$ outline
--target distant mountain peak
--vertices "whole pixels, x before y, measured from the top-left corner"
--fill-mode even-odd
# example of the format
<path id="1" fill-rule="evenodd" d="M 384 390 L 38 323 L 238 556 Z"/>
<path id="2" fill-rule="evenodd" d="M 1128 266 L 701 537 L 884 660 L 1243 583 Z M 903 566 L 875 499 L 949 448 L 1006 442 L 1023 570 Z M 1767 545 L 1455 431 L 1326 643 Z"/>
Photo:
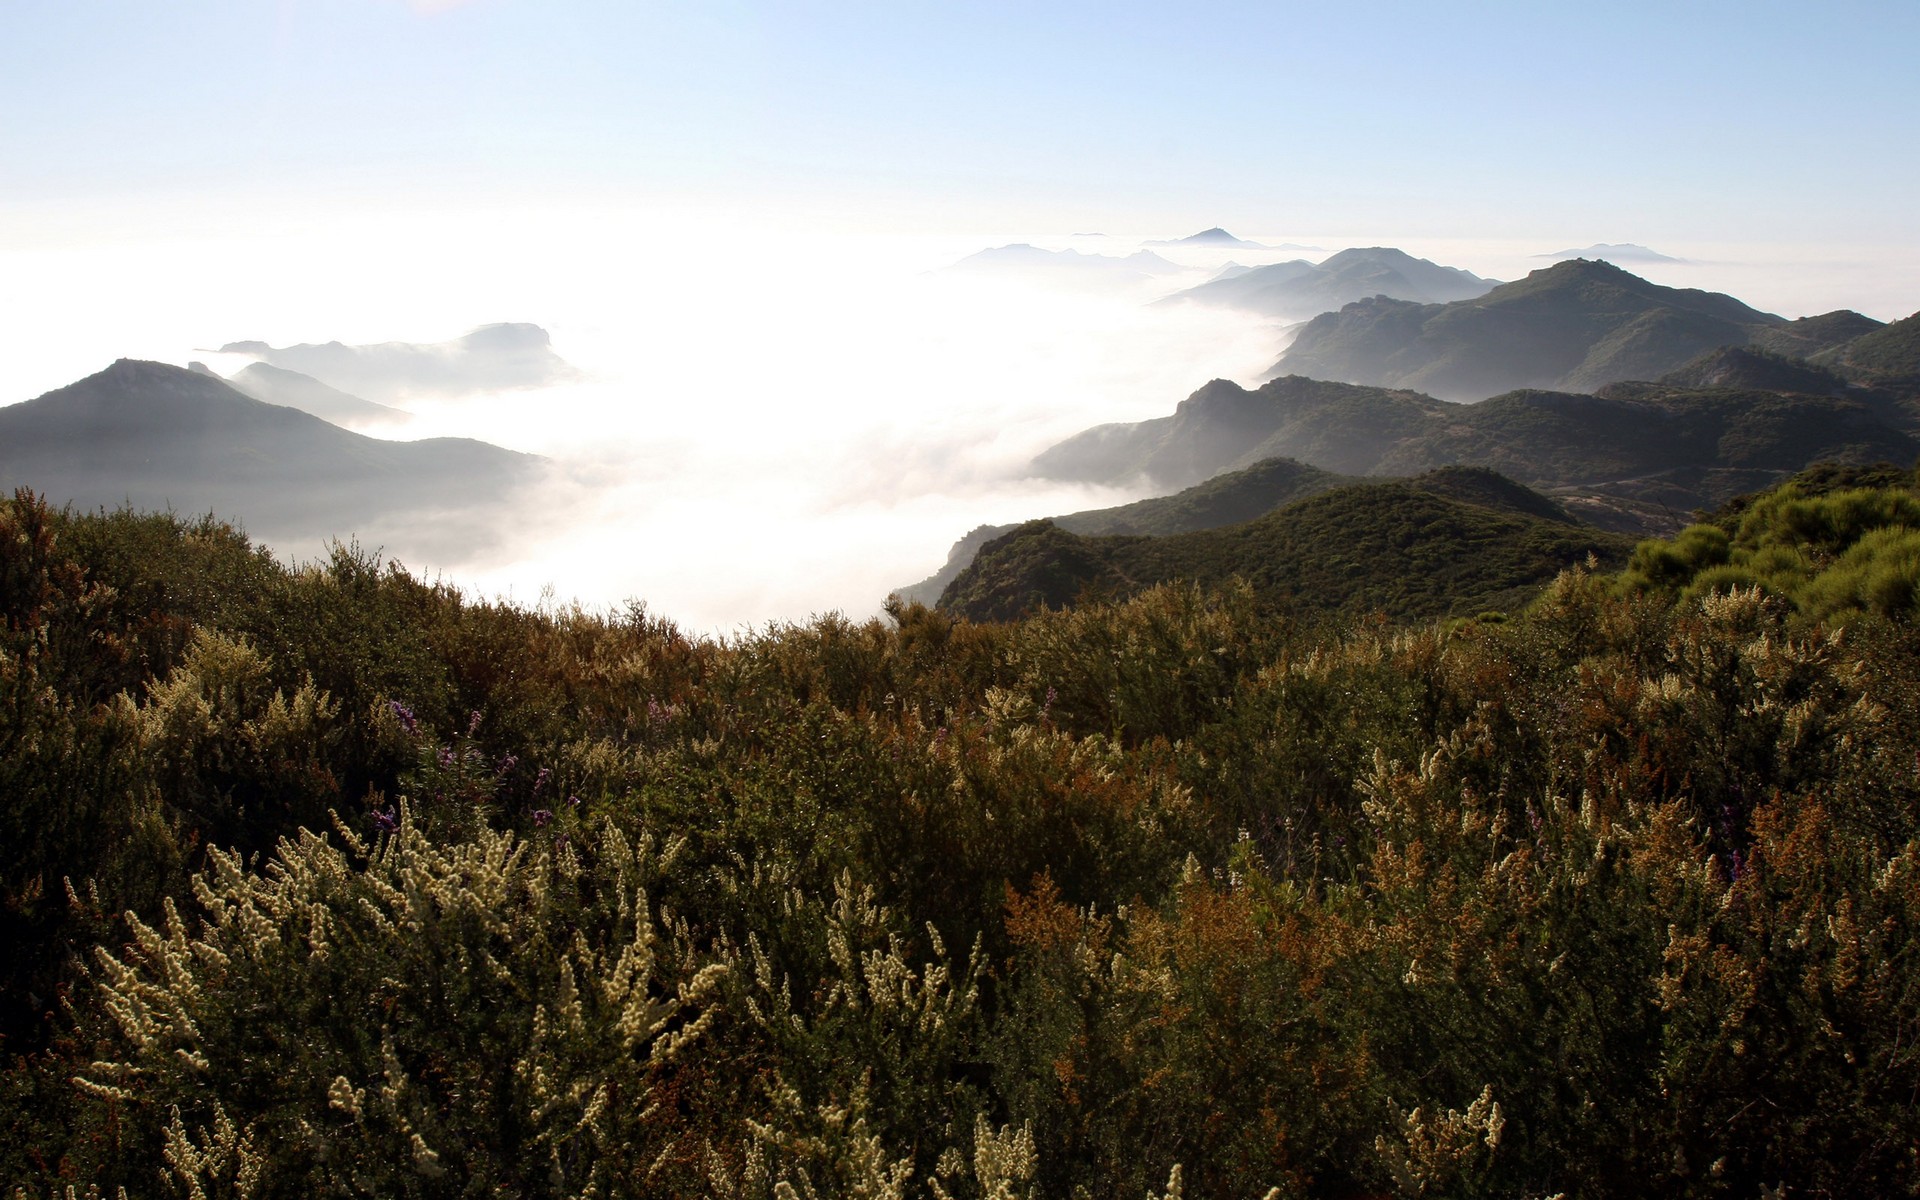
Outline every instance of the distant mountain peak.
<path id="1" fill-rule="evenodd" d="M 1164 240 L 1147 243 L 1151 245 L 1176 246 L 1222 246 L 1231 248 L 1268 249 L 1264 244 L 1240 239 L 1223 228 L 1216 226 L 1182 238 Z"/>
<path id="2" fill-rule="evenodd" d="M 1584 248 L 1563 250 L 1534 256 L 1543 259 L 1603 259 L 1616 262 L 1653 263 L 1680 263 L 1686 260 L 1664 254 L 1642 245 L 1632 244 L 1595 244 Z"/>

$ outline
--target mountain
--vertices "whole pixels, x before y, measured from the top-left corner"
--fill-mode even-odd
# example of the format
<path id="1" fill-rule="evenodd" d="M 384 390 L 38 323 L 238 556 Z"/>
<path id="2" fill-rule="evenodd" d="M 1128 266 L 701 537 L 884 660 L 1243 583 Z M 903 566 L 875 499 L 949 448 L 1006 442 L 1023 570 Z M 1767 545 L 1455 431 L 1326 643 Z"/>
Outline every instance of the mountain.
<path id="1" fill-rule="evenodd" d="M 1500 285 L 1479 298 L 1444 304 L 1419 304 L 1376 296 L 1314 318 L 1300 332 L 1271 374 L 1295 373 L 1360 384 L 1417 389 L 1445 399 L 1471 401 L 1519 388 L 1587 391 L 1620 380 L 1656 378 L 1721 345 L 1744 345 L 1763 331 L 1787 324 L 1782 318 L 1755 310 L 1727 295 L 1655 285 L 1606 262 L 1576 258 L 1534 272 L 1521 281 Z"/>
<path id="2" fill-rule="evenodd" d="M 1850 310 L 1838 310 L 1824 314 L 1803 318 L 1756 332 L 1750 345 L 1760 350 L 1803 358 L 1809 358 L 1885 327 L 1884 323 Z"/>
<path id="3" fill-rule="evenodd" d="M 1037 456 L 1031 467 L 1041 477 L 1121 485 L 1144 478 L 1157 487 L 1172 489 L 1193 485 L 1226 471 L 1268 458 L 1291 457 L 1335 473 L 1368 474 L 1391 446 L 1428 428 L 1457 408 L 1418 393 L 1288 376 L 1266 382 L 1252 392 L 1228 380 L 1213 380 L 1180 403 L 1172 416 L 1135 423 L 1100 425 L 1065 440 Z"/>
<path id="4" fill-rule="evenodd" d="M 1811 364 L 1802 359 L 1746 346 L 1724 346 L 1711 351 L 1659 378 L 1658 383 L 1681 388 L 1758 390 L 1825 395 L 1844 395 L 1848 390 L 1848 382 L 1832 371 Z"/>
<path id="5" fill-rule="evenodd" d="M 1181 272 L 1184 268 L 1144 249 L 1126 257 L 1085 253 L 1075 249 L 1048 250 L 1021 242 L 988 249 L 972 254 L 943 269 L 943 273 L 983 276 L 1009 276 L 1037 282 L 1076 285 L 1110 285 L 1140 282 L 1157 276 Z"/>
<path id="6" fill-rule="evenodd" d="M 295 408 L 339 425 L 348 426 L 367 424 L 401 424 L 411 420 L 411 415 L 404 410 L 368 401 L 333 388 L 310 376 L 261 362 L 247 365 L 225 381 L 237 390 L 265 403 Z M 200 366 L 192 363 L 189 369 Z"/>
<path id="7" fill-rule="evenodd" d="M 1218 226 L 1181 238 L 1149 242 L 1148 245 L 1268 249 L 1272 248 L 1259 243 L 1240 239 Z"/>
<path id="8" fill-rule="evenodd" d="M 1553 494 L 1583 518 L 1603 527 L 1649 533 L 1673 531 L 1694 508 L 1712 507 L 1741 492 L 1755 490 L 1816 462 L 1912 462 L 1920 448 L 1902 409 L 1875 393 L 1824 387 L 1810 395 L 1802 385 L 1833 380 L 1817 367 L 1745 353 L 1698 358 L 1672 382 L 1614 384 L 1593 395 L 1524 388 L 1472 405 L 1451 404 L 1412 392 L 1284 377 L 1250 390 L 1229 381 L 1214 380 L 1183 401 L 1171 417 L 1091 428 L 1037 455 L 1032 469 L 1043 477 L 1110 484 L 1144 480 L 1174 489 L 1268 458 L 1289 457 L 1343 475 L 1411 475 L 1460 463 L 1488 467 Z"/>
<path id="9" fill-rule="evenodd" d="M 1920 389 L 1920 312 L 1866 333 L 1814 355 L 1813 362 L 1830 367 L 1859 382 L 1897 386 L 1909 391 Z"/>
<path id="10" fill-rule="evenodd" d="M 1460 269 L 1442 266 L 1384 246 L 1342 250 L 1318 264 L 1297 260 L 1257 267 L 1226 278 L 1218 278 L 1174 294 L 1160 303 L 1184 301 L 1245 310 L 1283 319 L 1304 319 L 1366 298 L 1380 295 L 1422 303 L 1441 303 L 1483 296 L 1498 284 Z"/>
<path id="11" fill-rule="evenodd" d="M 1563 260 L 1580 258 L 1604 260 L 1616 263 L 1680 263 L 1685 261 L 1636 244 L 1596 244 L 1584 248 L 1563 250 L 1535 256 L 1544 259 Z"/>
<path id="12" fill-rule="evenodd" d="M 1213 528 L 1248 521 L 1294 500 L 1356 480 L 1288 459 L 1270 459 L 1238 471 L 1224 473 L 1173 495 L 1151 498 L 1104 509 L 1090 510 L 1049 518 L 1054 525 L 1073 533 L 1088 535 L 1161 535 Z M 983 545 L 1014 529 L 1015 525 L 980 525 L 955 543 L 944 566 L 929 578 L 895 591 L 903 599 L 934 605 L 950 582 L 970 565 Z"/>
<path id="13" fill-rule="evenodd" d="M 502 503 L 516 487 L 537 477 L 543 460 L 470 439 L 439 438 L 410 442 L 385 441 L 350 432 L 304 412 L 255 400 L 216 378 L 164 364 L 123 359 L 94 375 L 26 402 L 0 408 L 0 487 L 29 486 L 52 501 L 86 508 L 131 506 L 239 518 L 257 536 L 267 540 L 342 536 L 405 513 L 431 519 L 435 548 L 452 550 L 480 535 L 460 517 Z"/>
<path id="14" fill-rule="evenodd" d="M 1887 426 L 1869 405 L 1853 399 L 1761 391 L 1674 388 L 1653 384 L 1621 384 L 1592 395 L 1533 390 L 1515 391 L 1459 410 L 1385 452 L 1371 469 L 1380 474 L 1410 474 L 1460 462 L 1485 466 L 1538 486 L 1597 486 L 1618 494 L 1660 499 L 1681 508 L 1712 507 L 1740 492 L 1758 489 L 1816 462 L 1910 462 L 1920 450 L 1920 441 Z"/>
<path id="15" fill-rule="evenodd" d="M 1029 522 L 989 542 L 944 591 L 939 606 L 976 620 L 1008 620 L 1037 607 L 1061 607 L 1086 595 L 1123 596 L 1175 578 L 1212 584 L 1239 575 L 1270 601 L 1309 611 L 1380 612 L 1407 620 L 1517 606 L 1562 570 L 1592 558 L 1617 564 L 1631 548 L 1631 540 L 1574 523 L 1550 500 L 1488 472 L 1454 468 L 1411 480 L 1350 484 L 1304 498 L 1251 521 L 1219 528 L 1164 536 L 1088 537 L 1046 521 Z"/>
<path id="16" fill-rule="evenodd" d="M 443 396 L 495 390 L 542 387 L 581 379 L 581 373 L 552 351 L 549 334 L 537 324 L 503 323 L 479 327 L 457 339 L 436 343 L 391 342 L 353 347 L 336 342 L 275 347 L 259 341 L 231 342 L 219 348 L 224 352 L 246 354 L 270 365 L 304 374 L 355 396 L 390 401 L 415 396 Z"/>

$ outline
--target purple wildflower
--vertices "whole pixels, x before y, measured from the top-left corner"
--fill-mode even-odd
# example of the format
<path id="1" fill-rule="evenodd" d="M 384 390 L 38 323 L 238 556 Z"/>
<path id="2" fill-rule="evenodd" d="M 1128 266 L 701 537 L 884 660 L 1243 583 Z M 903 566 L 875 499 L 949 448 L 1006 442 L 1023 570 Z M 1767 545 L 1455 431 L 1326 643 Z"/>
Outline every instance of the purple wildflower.
<path id="1" fill-rule="evenodd" d="M 467 734 L 470 738 L 477 733 L 482 720 L 482 715 L 479 710 L 475 710 L 470 713 L 469 724 Z"/>
<path id="2" fill-rule="evenodd" d="M 567 802 L 570 807 L 578 807 L 581 803 L 580 797 L 576 795 L 569 795 Z"/>
<path id="3" fill-rule="evenodd" d="M 380 831 L 388 833 L 394 832 L 398 826 L 397 818 L 392 809 L 386 810 L 375 810 L 372 814 L 373 820 L 376 826 Z"/>
<path id="4" fill-rule="evenodd" d="M 396 700 L 389 700 L 389 707 L 406 734 L 411 735 L 416 734 L 418 724 L 416 715 L 408 706 Z"/>
<path id="5" fill-rule="evenodd" d="M 531 815 L 535 825 L 545 827 L 552 819 L 554 814 L 550 810 L 544 809 L 538 809 L 533 811 Z"/>
<path id="6" fill-rule="evenodd" d="M 518 763 L 517 755 L 509 754 L 498 761 L 495 770 L 496 775 L 503 776 L 510 772 Z"/>
<path id="7" fill-rule="evenodd" d="M 660 704 L 658 700 L 650 697 L 647 703 L 647 714 L 649 722 L 654 728 L 659 729 L 665 727 L 677 713 L 674 706 Z"/>
<path id="8" fill-rule="evenodd" d="M 543 766 L 537 773 L 532 789 L 533 795 L 538 795 L 550 779 L 551 772 L 549 768 Z"/>
<path id="9" fill-rule="evenodd" d="M 454 755 L 451 747 L 443 746 L 439 749 L 438 760 L 441 766 L 446 767 L 451 767 L 454 762 Z"/>

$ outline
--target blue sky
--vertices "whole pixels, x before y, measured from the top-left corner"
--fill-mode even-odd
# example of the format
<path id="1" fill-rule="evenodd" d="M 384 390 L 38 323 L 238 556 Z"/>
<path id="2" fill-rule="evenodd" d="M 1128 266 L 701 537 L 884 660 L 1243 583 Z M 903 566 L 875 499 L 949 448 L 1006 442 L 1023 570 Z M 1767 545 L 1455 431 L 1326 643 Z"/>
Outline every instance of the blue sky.
<path id="1" fill-rule="evenodd" d="M 1362 225 L 1452 236 L 1695 238 L 1909 241 L 1920 167 L 1912 114 L 1920 111 L 1920 6 L 1912 3 L 1379 3 L 835 3 L 314 0 L 65 0 L 13 0 L 0 16 L 0 200 L 29 201 L 365 190 L 412 197 L 519 195 L 557 190 L 755 205 L 893 224 L 1057 227 L 1205 220 L 1268 230 Z"/>

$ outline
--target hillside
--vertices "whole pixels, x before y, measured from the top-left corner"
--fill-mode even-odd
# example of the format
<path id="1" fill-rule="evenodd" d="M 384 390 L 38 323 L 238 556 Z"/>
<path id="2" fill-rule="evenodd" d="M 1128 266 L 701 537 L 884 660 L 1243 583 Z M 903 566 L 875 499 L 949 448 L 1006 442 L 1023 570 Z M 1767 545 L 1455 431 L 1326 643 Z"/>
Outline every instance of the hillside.
<path id="1" fill-rule="evenodd" d="M 1228 380 L 1213 380 L 1182 401 L 1170 417 L 1097 426 L 1058 443 L 1035 458 L 1031 468 L 1042 477 L 1117 484 L 1144 478 L 1160 488 L 1180 488 L 1201 482 L 1219 473 L 1269 458 L 1288 457 L 1341 474 L 1367 474 L 1390 447 L 1441 420 L 1454 407 L 1417 393 L 1291 377 L 1270 380 L 1252 391 Z"/>
<path id="2" fill-rule="evenodd" d="M 0 1187 L 15 1196 L 889 1196 L 912 1200 L 1061 1197 L 1896 1196 L 1911 1190 L 1920 1126 L 1912 961 L 1920 938 L 1920 652 L 1904 546 L 1880 525 L 1842 550 L 1818 519 L 1914 504 L 1860 504 L 1853 477 L 1820 498 L 1761 497 L 1750 507 L 1769 567 L 1820 557 L 1871 586 L 1839 637 L 1800 599 L 1702 589 L 1649 550 L 1647 589 L 1576 566 L 1506 616 L 1411 624 L 1298 613 L 1246 586 L 1149 588 L 1130 598 L 985 625 L 905 603 L 863 623 L 835 615 L 705 640 L 649 612 L 490 602 L 347 549 L 294 569 L 220 523 L 133 512 L 75 513 L 0 497 Z M 1513 518 L 1511 485 L 1453 472 L 1425 484 L 1502 507 L 1376 484 L 1302 500 L 1344 544 L 1323 578 L 1345 588 L 1399 565 L 1412 589 L 1486 556 L 1419 557 Z M 1526 517 L 1516 546 L 1572 527 Z"/>
<path id="3" fill-rule="evenodd" d="M 1299 260 L 1257 267 L 1178 292 L 1159 303 L 1188 302 L 1241 309 L 1281 319 L 1302 320 L 1375 295 L 1422 303 L 1440 303 L 1482 296 L 1498 284 L 1460 269 L 1442 266 L 1389 247 L 1344 249 L 1317 264 Z"/>
<path id="4" fill-rule="evenodd" d="M 1055 526 L 1082 535 L 1170 534 L 1218 527 L 1250 520 L 1291 501 L 1354 480 L 1288 459 L 1271 459 L 1237 471 L 1226 472 L 1172 495 L 1150 498 L 1110 508 L 1089 510 L 1048 518 Z M 894 594 L 904 600 L 934 605 L 951 581 L 971 563 L 982 546 L 1017 527 L 981 525 L 954 543 L 942 568 L 924 581 L 895 590 Z"/>
<path id="5" fill-rule="evenodd" d="M 1832 368 L 1852 379 L 1864 383 L 1897 386 L 1908 392 L 1920 390 L 1920 314 L 1914 314 L 1814 354 L 1811 358 L 1816 364 Z"/>
<path id="6" fill-rule="evenodd" d="M 1818 367 L 1741 351 L 1720 351 L 1692 361 L 1669 382 L 1613 384 L 1594 394 L 1521 389 L 1472 405 L 1448 404 L 1416 393 L 1287 377 L 1250 389 L 1216 379 L 1182 402 L 1171 417 L 1087 429 L 1036 457 L 1032 469 L 1043 476 L 1110 484 L 1140 478 L 1173 488 L 1268 457 L 1290 457 L 1338 474 L 1404 476 L 1458 464 L 1488 467 L 1537 488 L 1551 489 L 1583 517 L 1605 527 L 1640 533 L 1673 532 L 1691 511 L 1770 484 L 1817 461 L 1910 463 L 1920 451 L 1903 409 L 1879 395 L 1840 386 L 1841 395 L 1784 392 L 1733 384 L 1738 378 L 1833 388 L 1834 378 Z M 1727 380 L 1727 386 L 1684 386 L 1692 380 Z"/>
<path id="7" fill-rule="evenodd" d="M 1803 359 L 1753 346 L 1724 346 L 1708 352 L 1696 359 L 1661 376 L 1656 382 L 1672 387 L 1696 389 L 1735 389 L 1803 393 L 1817 395 L 1845 395 L 1848 390 L 1848 382 L 1832 371 L 1810 364 Z"/>
<path id="8" fill-rule="evenodd" d="M 1850 310 L 1838 310 L 1828 313 L 1797 319 L 1782 325 L 1770 327 L 1755 334 L 1751 343 L 1754 349 L 1800 358 L 1809 358 L 1885 327 L 1883 323 Z"/>
<path id="9" fill-rule="evenodd" d="M 1656 378 L 1721 345 L 1744 345 L 1763 330 L 1787 324 L 1782 318 L 1755 310 L 1724 294 L 1658 286 L 1603 261 L 1575 259 L 1533 272 L 1525 279 L 1497 287 L 1478 298 L 1445 304 L 1423 304 L 1374 298 L 1317 317 L 1306 325 L 1270 374 L 1299 374 L 1366 385 L 1416 389 L 1448 400 L 1471 401 L 1522 387 L 1584 392 L 1618 380 Z"/>
<path id="10" fill-rule="evenodd" d="M 371 521 L 410 511 L 448 515 L 503 503 L 516 486 L 536 478 L 542 460 L 470 439 L 440 438 L 411 442 L 383 441 L 347 431 L 303 411 L 255 400 L 216 378 L 163 364 L 122 359 L 94 375 L 26 402 L 0 408 L 0 488 L 30 487 L 54 501 L 86 508 L 132 506 L 237 517 L 263 539 L 347 535 Z M 433 530 L 449 538 L 473 536 L 454 521 Z"/>
<path id="11" fill-rule="evenodd" d="M 1516 606 L 1561 571 L 1593 557 L 1609 562 L 1623 561 L 1632 541 L 1575 523 L 1556 503 L 1490 472 L 1453 468 L 1411 480 L 1349 484 L 1295 502 L 1254 520 L 1222 528 L 1156 537 L 1082 535 L 1045 521 L 1031 522 L 987 543 L 942 594 L 940 606 L 974 620 L 1008 620 L 1037 608 L 1063 607 L 1087 597 L 1120 597 L 1178 579 L 1216 585 L 1235 575 L 1248 580 L 1257 596 L 1287 608 L 1321 612 L 1381 612 L 1400 620 L 1426 618 Z"/>

